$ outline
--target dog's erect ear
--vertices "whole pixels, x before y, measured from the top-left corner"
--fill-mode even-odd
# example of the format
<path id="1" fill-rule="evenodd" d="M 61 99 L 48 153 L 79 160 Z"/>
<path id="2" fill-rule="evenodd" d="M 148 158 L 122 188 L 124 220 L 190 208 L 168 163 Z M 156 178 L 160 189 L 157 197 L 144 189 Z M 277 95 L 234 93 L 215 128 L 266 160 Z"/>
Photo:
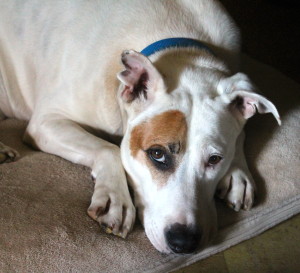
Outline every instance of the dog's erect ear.
<path id="1" fill-rule="evenodd" d="M 122 99 L 126 102 L 131 102 L 136 99 L 151 100 L 157 90 L 165 90 L 163 78 L 147 57 L 135 51 L 131 50 L 127 50 L 122 53 L 121 60 L 126 70 L 125 70 L 117 74 L 118 79 L 122 82 L 124 86 L 121 92 Z"/>
<path id="2" fill-rule="evenodd" d="M 229 106 L 230 111 L 239 119 L 247 119 L 253 116 L 257 112 L 262 114 L 267 113 L 272 113 L 280 126 L 281 122 L 280 117 L 276 108 L 273 103 L 264 97 L 258 94 L 254 93 L 255 89 L 254 86 L 246 75 L 242 73 L 237 73 L 231 77 L 221 80 L 218 86 L 218 91 L 222 97 L 224 97 Z"/>

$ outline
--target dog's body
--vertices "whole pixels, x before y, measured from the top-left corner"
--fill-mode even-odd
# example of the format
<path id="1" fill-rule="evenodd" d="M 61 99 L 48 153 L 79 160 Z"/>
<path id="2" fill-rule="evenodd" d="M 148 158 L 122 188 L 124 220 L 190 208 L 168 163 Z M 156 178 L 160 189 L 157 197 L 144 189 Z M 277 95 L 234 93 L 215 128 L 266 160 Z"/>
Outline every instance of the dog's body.
<path id="1" fill-rule="evenodd" d="M 129 175 L 129 179 L 135 192 L 135 202 L 149 238 L 156 248 L 163 252 L 185 253 L 194 251 L 198 246 L 206 243 L 216 227 L 216 215 L 213 198 L 218 182 L 221 194 L 236 210 L 252 208 L 254 185 L 246 164 L 242 149 L 243 139 L 241 132 L 246 119 L 256 112 L 272 112 L 279 121 L 277 109 L 264 98 L 251 92 L 253 87 L 246 76 L 240 73 L 229 77 L 238 68 L 239 34 L 233 22 L 218 2 L 212 0 L 190 1 L 147 0 L 41 1 L 33 0 L 25 1 L 3 0 L 0 4 L 0 118 L 11 117 L 28 120 L 29 124 L 24 139 L 44 151 L 58 155 L 73 162 L 89 166 L 95 179 L 95 189 L 88 212 L 90 216 L 107 227 L 107 231 L 125 237 L 132 227 L 135 219 L 135 210 L 130 197 L 123 165 Z M 121 66 L 120 55 L 125 49 L 141 50 L 153 42 L 170 37 L 182 37 L 196 39 L 207 45 L 214 53 L 199 49 L 175 47 L 157 52 L 148 58 L 132 50 L 123 53 Z M 119 137 L 124 136 L 120 151 L 117 146 L 88 132 L 90 130 L 98 134 Z M 0 145 L 0 154 L 13 157 L 17 154 L 5 145 Z"/>

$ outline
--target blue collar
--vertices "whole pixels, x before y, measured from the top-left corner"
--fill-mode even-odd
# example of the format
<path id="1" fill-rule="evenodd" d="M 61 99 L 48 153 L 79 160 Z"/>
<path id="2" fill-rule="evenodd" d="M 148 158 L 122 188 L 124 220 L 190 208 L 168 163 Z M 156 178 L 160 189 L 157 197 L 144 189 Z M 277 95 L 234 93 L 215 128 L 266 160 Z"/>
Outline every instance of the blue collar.
<path id="1" fill-rule="evenodd" d="M 193 48 L 197 48 L 208 51 L 209 53 L 213 54 L 212 50 L 204 44 L 201 42 L 197 40 L 188 38 L 170 38 L 166 39 L 160 40 L 151 44 L 145 48 L 141 51 L 142 54 L 148 57 L 153 54 L 168 48 L 189 48 L 187 47 Z"/>

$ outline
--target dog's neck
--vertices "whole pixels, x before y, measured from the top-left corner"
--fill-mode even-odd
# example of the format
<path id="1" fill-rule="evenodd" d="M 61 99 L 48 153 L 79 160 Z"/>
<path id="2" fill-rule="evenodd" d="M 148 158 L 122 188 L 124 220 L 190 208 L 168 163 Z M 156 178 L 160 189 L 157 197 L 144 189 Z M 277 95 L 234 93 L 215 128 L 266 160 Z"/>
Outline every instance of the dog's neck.
<path id="1" fill-rule="evenodd" d="M 216 73 L 219 74 L 229 74 L 229 70 L 225 64 L 220 60 L 209 46 L 198 40 L 187 38 L 170 38 L 166 39 L 160 40 L 151 44 L 142 50 L 141 53 L 149 58 L 158 70 L 164 77 L 169 90 L 175 89 L 175 84 L 184 71 L 193 67 L 197 67 L 203 70 L 210 70 L 210 74 Z"/>
<path id="2" fill-rule="evenodd" d="M 142 54 L 148 57 L 160 51 L 173 48 L 196 48 L 201 50 L 205 50 L 210 53 L 214 54 L 212 50 L 205 44 L 201 41 L 189 38 L 181 38 L 178 37 L 174 38 L 169 38 L 160 40 L 153 43 L 149 45 L 141 51 Z"/>

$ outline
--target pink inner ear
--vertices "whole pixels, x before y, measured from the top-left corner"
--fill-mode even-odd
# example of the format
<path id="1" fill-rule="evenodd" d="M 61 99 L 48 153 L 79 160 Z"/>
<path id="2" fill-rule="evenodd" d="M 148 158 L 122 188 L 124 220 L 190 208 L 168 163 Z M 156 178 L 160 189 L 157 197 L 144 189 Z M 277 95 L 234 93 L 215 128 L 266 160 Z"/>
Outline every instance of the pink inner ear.
<path id="1" fill-rule="evenodd" d="M 164 87 L 163 81 L 159 73 L 148 58 L 141 54 L 137 52 L 133 51 L 125 51 L 122 55 L 121 61 L 126 69 L 118 74 L 118 78 L 124 85 L 121 95 L 125 101 L 130 102 L 137 98 L 145 101 L 154 97 L 151 93 L 155 92 L 158 86 Z"/>
<path id="2" fill-rule="evenodd" d="M 124 57 L 122 60 L 124 65 L 126 68 L 126 70 L 120 73 L 120 76 L 124 84 L 131 88 L 131 92 L 134 88 L 134 87 L 139 81 L 141 77 L 146 71 L 146 69 L 137 61 L 133 59 L 135 58 L 127 58 L 125 61 Z"/>
<path id="3" fill-rule="evenodd" d="M 232 103 L 233 109 L 235 113 L 237 109 L 238 111 L 238 113 L 243 115 L 242 116 L 246 119 L 247 119 L 253 116 L 256 112 L 256 107 L 257 101 L 253 99 L 248 97 L 244 97 L 238 96 Z"/>
<path id="4" fill-rule="evenodd" d="M 133 99 L 132 88 L 129 86 L 125 85 L 124 89 L 121 94 L 121 95 L 124 99 L 124 100 L 128 102 L 132 100 Z"/>
<path id="5" fill-rule="evenodd" d="M 121 72 L 121 77 L 124 83 L 133 89 L 133 86 L 139 81 L 140 77 L 146 70 L 142 64 L 143 64 L 143 59 L 141 59 L 145 57 L 136 54 L 132 55 L 128 54 L 124 54 L 122 57 L 122 62 L 124 65 L 126 69 L 125 71 Z"/>
<path id="6" fill-rule="evenodd" d="M 243 108 L 243 113 L 242 111 L 243 116 L 247 119 L 253 116 L 256 112 L 256 103 L 258 103 L 254 100 L 250 98 L 246 97 L 242 100 L 244 100 L 243 105 L 244 105 Z"/>
<path id="7" fill-rule="evenodd" d="M 124 83 L 130 87 L 133 87 L 136 82 L 138 81 L 139 77 L 139 73 L 136 72 L 131 70 L 126 70 L 122 72 L 121 71 L 121 76 Z"/>
<path id="8" fill-rule="evenodd" d="M 229 98 L 231 102 L 229 105 L 229 109 L 232 113 L 235 116 L 239 119 L 247 119 L 253 116 L 254 114 L 259 113 L 263 114 L 268 113 L 272 113 L 277 120 L 277 121 L 280 126 L 281 122 L 280 117 L 276 108 L 271 102 L 262 96 L 258 94 L 253 93 L 244 91 L 236 91 L 229 95 Z"/>
<path id="9" fill-rule="evenodd" d="M 136 73 L 127 70 L 121 73 L 121 77 L 124 84 L 125 84 L 124 89 L 121 94 L 121 95 L 125 101 L 129 102 L 142 95 L 146 100 L 147 98 L 147 83 L 149 79 L 149 76 L 145 69 L 142 69 L 141 73 Z"/>

